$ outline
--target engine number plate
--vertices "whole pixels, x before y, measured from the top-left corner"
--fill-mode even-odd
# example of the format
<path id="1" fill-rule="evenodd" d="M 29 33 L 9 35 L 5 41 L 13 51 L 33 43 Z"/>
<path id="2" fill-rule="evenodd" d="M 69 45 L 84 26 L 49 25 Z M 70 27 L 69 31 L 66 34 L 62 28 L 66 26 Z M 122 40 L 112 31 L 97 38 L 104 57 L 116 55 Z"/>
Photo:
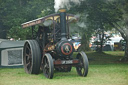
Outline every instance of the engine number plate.
<path id="1" fill-rule="evenodd" d="M 73 62 L 73 60 L 65 60 L 60 63 L 64 64 L 72 64 Z"/>

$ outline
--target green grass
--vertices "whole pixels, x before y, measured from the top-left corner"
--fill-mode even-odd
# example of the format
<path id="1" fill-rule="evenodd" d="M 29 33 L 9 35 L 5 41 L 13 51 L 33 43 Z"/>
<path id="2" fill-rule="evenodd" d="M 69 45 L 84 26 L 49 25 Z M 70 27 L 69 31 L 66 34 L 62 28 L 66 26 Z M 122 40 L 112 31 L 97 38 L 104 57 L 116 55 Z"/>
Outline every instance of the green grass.
<path id="1" fill-rule="evenodd" d="M 43 73 L 41 73 L 38 75 L 33 75 L 27 74 L 25 73 L 23 68 L 15 68 L 11 69 L 7 68 L 1 68 L 0 71 L 0 85 L 128 85 L 128 63 L 125 62 L 125 63 L 119 61 L 119 59 L 123 56 L 123 52 L 107 52 L 100 54 L 99 54 L 95 52 L 87 52 L 87 53 L 89 60 L 90 65 L 89 66 L 89 72 L 87 77 L 82 77 L 78 76 L 75 68 L 72 68 L 72 71 L 67 73 L 63 72 L 55 72 L 54 75 L 53 79 L 48 79 L 43 76 Z"/>
<path id="2" fill-rule="evenodd" d="M 88 52 L 86 53 L 90 61 L 90 64 L 99 64 L 97 65 L 102 64 L 116 64 L 120 63 L 120 64 L 125 62 L 121 62 L 120 59 L 124 56 L 124 52 L 122 51 L 107 51 L 102 53 L 94 52 Z M 126 61 L 125 63 L 127 63 Z"/>

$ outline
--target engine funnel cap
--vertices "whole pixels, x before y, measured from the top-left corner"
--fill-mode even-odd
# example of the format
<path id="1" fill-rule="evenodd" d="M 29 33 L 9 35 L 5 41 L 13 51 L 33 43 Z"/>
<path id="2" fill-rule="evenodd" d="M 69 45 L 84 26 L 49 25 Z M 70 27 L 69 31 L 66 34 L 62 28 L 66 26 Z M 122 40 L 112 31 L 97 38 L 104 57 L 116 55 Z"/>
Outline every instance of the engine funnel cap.
<path id="1" fill-rule="evenodd" d="M 59 12 L 66 12 L 66 9 L 59 9 Z"/>

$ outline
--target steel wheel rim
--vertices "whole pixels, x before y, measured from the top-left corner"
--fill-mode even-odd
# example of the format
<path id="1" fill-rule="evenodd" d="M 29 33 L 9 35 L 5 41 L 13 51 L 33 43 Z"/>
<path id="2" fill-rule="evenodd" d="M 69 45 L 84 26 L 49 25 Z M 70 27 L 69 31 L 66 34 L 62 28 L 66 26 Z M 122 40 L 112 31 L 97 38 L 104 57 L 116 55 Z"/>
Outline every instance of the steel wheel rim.
<path id="1" fill-rule="evenodd" d="M 80 61 L 80 63 L 78 67 L 77 67 L 79 71 L 81 74 L 82 75 L 83 75 L 85 71 L 84 64 L 82 56 L 79 56 L 78 58 Z"/>
<path id="2" fill-rule="evenodd" d="M 48 78 L 50 74 L 50 73 L 49 69 L 50 71 L 49 66 L 48 60 L 45 56 L 44 60 L 43 71 L 45 76 Z"/>
<path id="3" fill-rule="evenodd" d="M 25 61 L 24 59 L 25 66 L 26 68 L 28 73 L 30 73 L 30 72 L 32 68 L 32 57 L 30 45 L 27 43 L 25 46 L 25 50 L 24 48 L 25 52 L 24 54 L 25 58 L 24 57 Z"/>

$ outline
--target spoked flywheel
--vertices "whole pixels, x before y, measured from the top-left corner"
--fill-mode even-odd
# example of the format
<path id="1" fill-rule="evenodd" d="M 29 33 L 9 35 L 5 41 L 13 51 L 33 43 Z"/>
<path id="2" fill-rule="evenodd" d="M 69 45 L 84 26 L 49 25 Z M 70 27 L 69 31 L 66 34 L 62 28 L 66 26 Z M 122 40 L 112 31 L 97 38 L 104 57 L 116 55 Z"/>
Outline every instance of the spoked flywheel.
<path id="1" fill-rule="evenodd" d="M 76 68 L 78 75 L 83 76 L 83 77 L 87 76 L 88 72 L 88 59 L 85 53 L 84 52 L 80 52 L 77 56 L 76 58 L 79 59 L 79 64 L 80 65 L 76 66 Z"/>
<path id="2" fill-rule="evenodd" d="M 41 59 L 41 55 L 40 48 L 36 40 L 28 40 L 27 42 L 26 40 L 23 51 L 23 56 L 24 68 L 26 72 L 26 73 L 33 74 L 38 74 L 40 70 Z"/>
<path id="3" fill-rule="evenodd" d="M 43 61 L 43 73 L 45 76 L 46 77 L 50 79 L 54 78 L 53 77 L 54 71 L 54 66 L 52 56 L 48 53 L 47 52 L 44 56 Z"/>

